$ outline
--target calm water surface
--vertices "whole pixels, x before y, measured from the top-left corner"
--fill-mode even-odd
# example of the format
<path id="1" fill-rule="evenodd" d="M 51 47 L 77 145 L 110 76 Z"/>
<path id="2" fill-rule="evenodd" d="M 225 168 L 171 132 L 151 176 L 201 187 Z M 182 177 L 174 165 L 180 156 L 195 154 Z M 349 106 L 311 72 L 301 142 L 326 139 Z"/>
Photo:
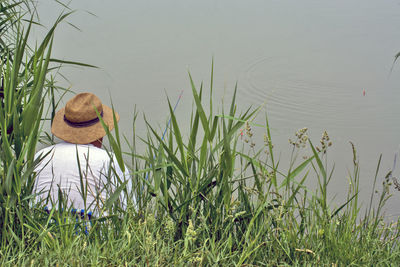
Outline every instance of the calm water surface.
<path id="1" fill-rule="evenodd" d="M 242 110 L 250 106 L 266 105 L 255 121 L 263 124 L 266 111 L 272 127 L 273 141 L 284 163 L 290 152 L 288 141 L 300 127 L 308 127 L 313 141 L 317 144 L 323 131 L 327 130 L 334 144 L 329 154 L 329 160 L 335 163 L 335 173 L 330 192 L 340 201 L 348 184 L 348 171 L 352 169 L 351 141 L 355 144 L 360 157 L 361 173 L 361 197 L 368 200 L 378 157 L 382 152 L 383 160 L 378 184 L 380 188 L 382 178 L 392 166 L 394 153 L 400 148 L 400 63 L 390 72 L 394 56 L 400 49 L 400 0 L 334 0 L 281 0 L 239 1 L 229 0 L 111 1 L 72 1 L 70 8 L 78 10 L 67 20 L 80 28 L 80 32 L 65 22 L 57 29 L 54 56 L 63 59 L 80 61 L 99 66 L 99 69 L 66 68 L 63 72 L 69 79 L 68 85 L 76 92 L 93 91 L 108 103 L 109 95 L 121 116 L 121 130 L 130 137 L 133 106 L 144 112 L 152 123 L 162 126 L 167 119 L 166 93 L 173 103 L 183 88 L 184 94 L 177 111 L 178 116 L 184 119 L 191 109 L 192 103 L 187 71 L 191 72 L 197 84 L 202 81 L 209 85 L 211 60 L 215 56 L 215 99 L 230 99 L 235 83 L 238 82 L 238 101 Z M 50 25 L 61 11 L 60 6 L 50 1 L 40 1 L 38 9 L 43 24 Z M 388 206 L 390 215 L 399 215 L 400 192 L 395 193 Z M 262 130 L 256 130 L 257 144 L 262 144 Z M 143 123 L 138 123 L 139 133 L 144 133 Z M 400 177 L 400 165 L 393 174 Z"/>

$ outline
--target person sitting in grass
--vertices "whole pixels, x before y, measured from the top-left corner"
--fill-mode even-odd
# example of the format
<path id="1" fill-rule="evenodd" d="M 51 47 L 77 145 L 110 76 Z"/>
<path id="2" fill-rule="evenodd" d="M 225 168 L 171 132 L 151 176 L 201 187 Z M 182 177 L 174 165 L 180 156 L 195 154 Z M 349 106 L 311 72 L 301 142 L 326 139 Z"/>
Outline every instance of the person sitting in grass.
<path id="1" fill-rule="evenodd" d="M 102 141 L 106 132 L 96 112 L 96 108 L 110 131 L 114 127 L 113 110 L 102 103 L 98 97 L 91 93 L 80 93 L 67 102 L 64 108 L 58 111 L 54 118 L 51 129 L 53 134 L 64 141 L 41 150 L 36 153 L 35 158 L 42 158 L 35 169 L 37 175 L 34 188 L 34 193 L 38 194 L 40 199 L 50 208 L 63 200 L 64 207 L 70 208 L 95 212 L 101 211 L 106 201 L 116 188 L 122 185 L 126 187 L 122 192 L 128 193 L 131 178 L 128 171 L 123 172 L 118 164 L 114 159 L 114 154 L 102 149 Z M 126 207 L 127 195 L 122 193 L 119 200 L 122 205 Z M 119 121 L 119 115 L 115 112 L 115 119 Z"/>

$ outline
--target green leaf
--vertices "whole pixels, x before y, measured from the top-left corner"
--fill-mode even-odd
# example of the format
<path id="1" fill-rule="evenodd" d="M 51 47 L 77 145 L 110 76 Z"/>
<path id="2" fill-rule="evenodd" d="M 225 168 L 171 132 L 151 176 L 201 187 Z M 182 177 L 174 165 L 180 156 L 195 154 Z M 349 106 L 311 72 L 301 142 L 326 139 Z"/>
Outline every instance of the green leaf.
<path id="1" fill-rule="evenodd" d="M 322 162 L 320 158 L 311 141 L 310 139 L 309 142 L 313 153 L 320 170 L 325 181 L 326 181 L 326 172 L 324 167 L 323 166 Z"/>
<path id="2" fill-rule="evenodd" d="M 85 63 L 73 61 L 62 60 L 53 58 L 52 59 L 51 57 L 50 62 L 53 62 L 63 64 L 73 65 L 85 67 L 96 68 L 100 68 L 98 67 L 97 66 Z"/>
<path id="3" fill-rule="evenodd" d="M 16 162 L 15 158 L 13 158 L 10 164 L 7 169 L 7 175 L 5 181 L 5 190 L 8 196 L 9 196 L 13 195 L 11 194 L 13 182 L 14 174 L 14 167 L 16 163 Z"/>
<path id="4" fill-rule="evenodd" d="M 358 192 L 356 193 L 349 199 L 343 204 L 338 208 L 335 210 L 331 216 L 332 219 L 335 216 L 345 207 L 357 196 L 359 192 Z"/>
<path id="5" fill-rule="evenodd" d="M 300 164 L 292 171 L 291 171 L 282 183 L 280 187 L 279 188 L 285 187 L 288 183 L 294 179 L 301 171 L 303 171 L 306 166 L 313 160 L 315 156 L 313 156 L 311 157 Z"/>
<path id="6" fill-rule="evenodd" d="M 128 180 L 124 182 L 113 192 L 113 193 L 107 200 L 105 204 L 105 209 L 108 210 L 109 210 L 118 198 L 120 195 L 122 191 L 126 186 L 126 184 L 130 181 Z"/>
<path id="7" fill-rule="evenodd" d="M 190 74 L 189 72 L 189 75 L 192 89 L 192 91 L 198 113 L 205 133 L 205 137 L 210 141 L 211 141 L 211 137 L 209 128 L 208 121 L 201 103 L 201 101 L 198 94 L 196 89 L 192 78 Z"/>
<path id="8" fill-rule="evenodd" d="M 170 116 L 172 123 L 173 126 L 175 139 L 177 143 L 179 151 L 180 151 L 181 157 L 182 166 L 185 168 L 186 173 L 188 173 L 188 168 L 186 160 L 184 148 L 182 138 L 179 127 L 177 123 L 176 118 L 170 103 L 169 99 L 168 98 L 168 103 L 170 112 Z"/>

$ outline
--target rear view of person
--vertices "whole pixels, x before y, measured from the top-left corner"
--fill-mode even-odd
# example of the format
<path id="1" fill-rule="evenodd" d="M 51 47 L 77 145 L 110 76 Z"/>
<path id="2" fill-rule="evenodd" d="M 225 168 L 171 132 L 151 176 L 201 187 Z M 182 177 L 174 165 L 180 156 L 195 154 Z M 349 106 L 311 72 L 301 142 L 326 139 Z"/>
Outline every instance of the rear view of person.
<path id="1" fill-rule="evenodd" d="M 108 198 L 116 188 L 126 181 L 129 188 L 131 178 L 127 169 L 123 172 L 114 158 L 114 154 L 102 149 L 102 141 L 106 133 L 96 113 L 96 108 L 110 131 L 114 126 L 113 112 L 111 108 L 102 104 L 98 97 L 90 93 L 80 93 L 67 102 L 65 107 L 58 111 L 54 118 L 51 130 L 53 134 L 64 141 L 58 144 L 42 149 L 36 153 L 36 158 L 43 158 L 35 169 L 37 175 L 34 190 L 39 196 L 50 208 L 62 201 L 66 204 L 67 208 L 82 209 L 89 211 L 100 211 Z M 126 206 L 127 196 L 123 194 L 120 198 L 121 203 Z M 116 112 L 115 117 L 119 121 L 119 116 Z"/>

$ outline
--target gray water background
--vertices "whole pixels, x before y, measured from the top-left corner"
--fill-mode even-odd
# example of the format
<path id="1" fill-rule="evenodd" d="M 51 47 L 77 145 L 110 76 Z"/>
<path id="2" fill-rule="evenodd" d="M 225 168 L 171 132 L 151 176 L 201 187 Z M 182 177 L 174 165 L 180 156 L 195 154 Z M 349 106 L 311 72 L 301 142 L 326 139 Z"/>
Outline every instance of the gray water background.
<path id="1" fill-rule="evenodd" d="M 337 195 L 335 202 L 342 202 L 348 183 L 348 172 L 352 170 L 352 152 L 349 140 L 355 144 L 360 160 L 360 197 L 368 203 L 379 154 L 384 154 L 377 185 L 380 189 L 383 176 L 392 168 L 394 153 L 400 149 L 400 62 L 391 69 L 395 53 L 400 52 L 400 0 L 262 0 L 257 1 L 219 0 L 196 1 L 192 0 L 147 1 L 123 0 L 116 1 L 86 0 L 70 2 L 69 6 L 75 12 L 66 20 L 81 29 L 77 29 L 63 22 L 56 31 L 53 56 L 61 59 L 79 61 L 99 66 L 99 69 L 65 67 L 61 72 L 70 80 L 59 82 L 77 92 L 92 91 L 110 105 L 110 94 L 114 105 L 121 116 L 120 130 L 130 139 L 134 106 L 162 131 L 168 118 L 167 94 L 174 104 L 182 89 L 184 92 L 176 113 L 188 129 L 188 116 L 192 108 L 191 91 L 187 71 L 191 73 L 197 85 L 204 80 L 205 88 L 209 88 L 211 61 L 214 56 L 215 64 L 214 78 L 215 102 L 229 102 L 236 82 L 238 83 L 238 110 L 264 105 L 254 122 L 264 124 L 266 112 L 272 129 L 273 144 L 283 163 L 287 162 L 291 151 L 288 141 L 300 127 L 308 127 L 313 143 L 317 144 L 325 129 L 334 143 L 328 154 L 331 165 L 335 162 L 335 171 L 330 190 L 331 196 Z M 63 10 L 55 1 L 38 1 L 38 10 L 42 24 L 49 26 Z M 393 195 L 388 204 L 388 213 L 396 218 L 400 213 L 398 206 L 400 194 L 392 189 Z M 263 144 L 263 130 L 254 127 L 257 147 Z M 144 123 L 141 119 L 137 125 L 139 135 L 145 135 Z M 399 177 L 400 169 L 399 163 L 393 175 Z M 41 36 L 45 30 L 35 30 L 36 36 Z"/>

